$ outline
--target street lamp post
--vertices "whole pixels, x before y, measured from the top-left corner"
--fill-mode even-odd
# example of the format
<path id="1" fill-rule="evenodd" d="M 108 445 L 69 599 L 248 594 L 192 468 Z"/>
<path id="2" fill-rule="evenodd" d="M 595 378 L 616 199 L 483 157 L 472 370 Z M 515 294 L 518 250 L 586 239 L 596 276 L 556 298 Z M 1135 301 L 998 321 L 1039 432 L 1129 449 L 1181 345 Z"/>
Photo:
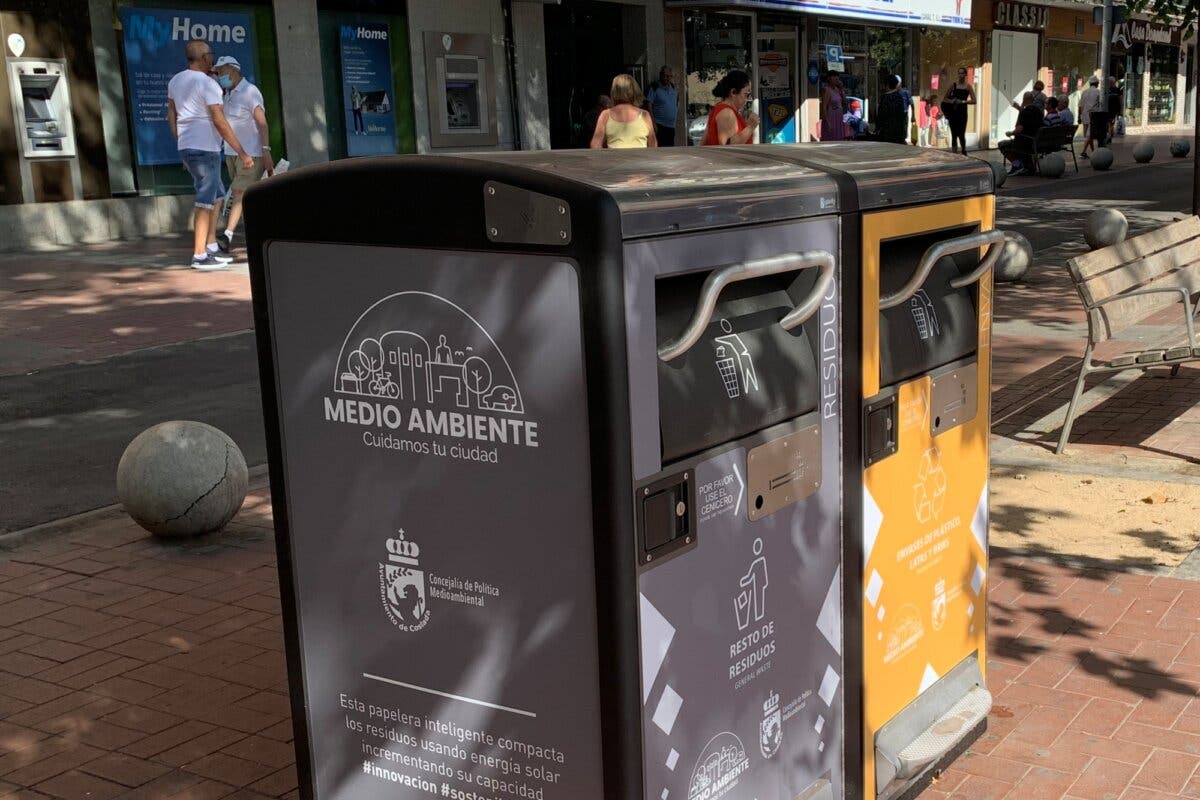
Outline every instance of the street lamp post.
<path id="1" fill-rule="evenodd" d="M 1107 108 L 1108 79 L 1109 75 L 1110 44 L 1112 37 L 1112 20 L 1113 4 L 1112 0 L 1105 0 L 1103 7 L 1102 24 L 1102 34 L 1100 46 L 1101 88 L 1103 100 Z"/>

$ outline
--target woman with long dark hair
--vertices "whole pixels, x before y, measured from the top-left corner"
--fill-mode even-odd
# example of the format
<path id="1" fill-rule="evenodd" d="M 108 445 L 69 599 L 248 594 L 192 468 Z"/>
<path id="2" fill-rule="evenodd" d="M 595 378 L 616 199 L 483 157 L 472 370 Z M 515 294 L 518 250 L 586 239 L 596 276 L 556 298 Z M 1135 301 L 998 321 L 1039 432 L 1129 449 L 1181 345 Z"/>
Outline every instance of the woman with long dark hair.
<path id="1" fill-rule="evenodd" d="M 739 70 L 732 70 L 721 79 L 713 90 L 714 95 L 720 101 L 710 109 L 706 131 L 701 144 L 708 145 L 745 144 L 753 141 L 754 134 L 759 124 L 759 117 L 751 112 L 747 117 L 743 117 L 741 110 L 751 101 L 751 79 L 746 72 Z"/>
<path id="2" fill-rule="evenodd" d="M 958 152 L 961 145 L 961 152 L 964 156 L 967 152 L 965 136 L 968 114 L 968 105 L 976 105 L 976 97 L 972 86 L 968 80 L 968 70 L 964 67 L 960 67 L 957 74 L 957 78 L 948 89 L 942 105 L 943 112 L 951 133 L 951 152 Z"/>

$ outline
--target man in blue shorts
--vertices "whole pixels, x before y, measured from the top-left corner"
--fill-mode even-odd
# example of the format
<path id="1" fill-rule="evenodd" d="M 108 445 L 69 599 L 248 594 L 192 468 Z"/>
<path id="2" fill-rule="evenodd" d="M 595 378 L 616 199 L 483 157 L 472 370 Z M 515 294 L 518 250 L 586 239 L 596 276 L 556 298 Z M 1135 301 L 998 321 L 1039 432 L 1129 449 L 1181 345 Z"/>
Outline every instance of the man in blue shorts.
<path id="1" fill-rule="evenodd" d="M 213 65 L 213 54 L 208 42 L 193 39 L 186 47 L 187 69 L 175 75 L 168 84 L 168 122 L 177 142 L 181 161 L 192 177 L 195 189 L 194 241 L 192 268 L 202 270 L 221 269 L 233 259 L 220 254 L 216 242 L 216 202 L 225 194 L 221 178 L 222 156 L 222 140 L 229 144 L 245 169 L 252 169 L 255 161 L 241 146 L 224 115 L 222 91 L 217 81 L 210 76 Z"/>

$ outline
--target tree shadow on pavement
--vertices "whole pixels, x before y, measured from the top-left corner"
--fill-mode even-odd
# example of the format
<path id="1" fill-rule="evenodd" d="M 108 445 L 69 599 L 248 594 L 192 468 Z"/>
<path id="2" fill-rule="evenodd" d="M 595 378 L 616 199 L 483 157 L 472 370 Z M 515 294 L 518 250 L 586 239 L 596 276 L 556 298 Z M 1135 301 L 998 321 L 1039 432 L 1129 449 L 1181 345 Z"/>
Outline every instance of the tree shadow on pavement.
<path id="1" fill-rule="evenodd" d="M 243 270 L 202 273 L 187 269 L 168 269 L 166 264 L 188 264 L 190 245 L 181 239 L 159 239 L 119 243 L 107 247 L 93 246 L 69 252 L 0 254 L 0 353 L 3 357 L 2 374 L 14 375 L 62 364 L 93 360 L 144 348 L 184 342 L 252 328 L 249 283 Z"/>
<path id="2" fill-rule="evenodd" d="M 1145 699 L 1153 699 L 1164 693 L 1176 694 L 1190 697 L 1196 695 L 1197 687 L 1180 680 L 1177 675 L 1167 672 L 1151 660 L 1127 655 L 1101 653 L 1091 650 L 1077 650 L 1074 655 L 1078 666 L 1088 674 L 1105 680 L 1112 685 L 1128 691 Z"/>
<path id="3" fill-rule="evenodd" d="M 1200 440 L 1189 445 L 1189 436 L 1168 437 L 1172 428 L 1183 423 L 1200 423 L 1200 368 L 1183 367 L 1175 378 L 1167 368 L 1135 372 L 1094 375 L 1085 381 L 1085 394 L 1076 412 L 1068 446 L 1096 445 L 1138 449 L 1151 456 L 1165 456 L 1200 464 Z M 1053 453 L 1057 445 L 1078 372 L 1079 359 L 1063 356 L 1001 387 L 993 393 L 992 434 Z M 1111 382 L 1104 390 L 1108 395 L 1089 404 L 1086 393 Z"/>

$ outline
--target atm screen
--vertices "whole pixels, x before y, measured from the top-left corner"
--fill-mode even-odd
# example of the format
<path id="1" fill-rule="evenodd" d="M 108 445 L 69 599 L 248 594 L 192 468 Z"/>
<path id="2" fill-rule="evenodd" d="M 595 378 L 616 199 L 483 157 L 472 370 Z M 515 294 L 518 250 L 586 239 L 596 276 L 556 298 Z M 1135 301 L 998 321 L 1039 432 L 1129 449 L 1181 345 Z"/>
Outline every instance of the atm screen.
<path id="1" fill-rule="evenodd" d="M 25 117 L 27 122 L 41 122 L 53 120 L 54 118 L 50 110 L 48 100 L 45 98 L 36 96 L 26 93 L 23 98 L 24 102 L 24 109 Z"/>

